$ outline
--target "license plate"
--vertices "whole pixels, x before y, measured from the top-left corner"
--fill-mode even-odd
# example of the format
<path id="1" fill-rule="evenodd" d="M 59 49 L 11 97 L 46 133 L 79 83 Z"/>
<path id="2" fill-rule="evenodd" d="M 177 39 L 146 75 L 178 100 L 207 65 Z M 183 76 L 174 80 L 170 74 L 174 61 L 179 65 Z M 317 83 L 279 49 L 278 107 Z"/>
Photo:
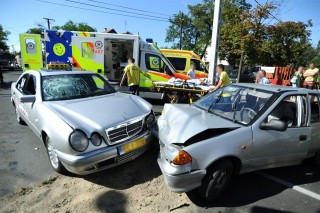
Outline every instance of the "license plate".
<path id="1" fill-rule="evenodd" d="M 122 155 L 133 151 L 145 145 L 146 143 L 146 142 L 145 138 L 141 138 L 137 140 L 125 145 L 118 147 L 119 154 Z"/>

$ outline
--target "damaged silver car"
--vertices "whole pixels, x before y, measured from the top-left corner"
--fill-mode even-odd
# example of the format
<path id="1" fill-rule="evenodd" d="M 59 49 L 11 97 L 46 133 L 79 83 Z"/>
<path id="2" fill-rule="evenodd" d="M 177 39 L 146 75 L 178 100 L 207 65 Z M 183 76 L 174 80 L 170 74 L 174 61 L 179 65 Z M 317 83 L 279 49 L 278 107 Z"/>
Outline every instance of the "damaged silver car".
<path id="1" fill-rule="evenodd" d="M 314 156 L 316 161 L 320 165 L 320 114 L 319 103 L 320 93 L 316 91 L 288 87 L 252 84 L 232 84 L 208 95 L 191 105 L 165 105 L 163 113 L 158 119 L 160 152 L 158 159 L 158 163 L 164 176 L 167 186 L 174 192 L 187 192 L 196 188 L 205 200 L 214 200 L 223 193 L 232 175 L 270 168 L 300 164 L 302 160 Z"/>
<path id="2" fill-rule="evenodd" d="M 62 173 L 67 170 L 77 174 L 87 174 L 109 168 L 133 160 L 147 150 L 152 141 L 151 130 L 155 123 L 155 118 L 151 104 L 137 96 L 116 92 L 106 79 L 100 75 L 92 72 L 76 71 L 26 71 L 21 76 L 11 87 L 11 100 L 15 109 L 18 123 L 26 123 L 41 140 L 46 148 L 52 167 L 58 172 Z"/>

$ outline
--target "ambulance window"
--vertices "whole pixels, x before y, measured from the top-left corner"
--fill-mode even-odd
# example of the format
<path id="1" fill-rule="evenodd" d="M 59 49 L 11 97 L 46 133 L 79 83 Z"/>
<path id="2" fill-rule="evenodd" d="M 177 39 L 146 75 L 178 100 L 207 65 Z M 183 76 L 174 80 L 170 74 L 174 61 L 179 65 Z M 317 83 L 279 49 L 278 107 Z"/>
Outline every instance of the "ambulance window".
<path id="1" fill-rule="evenodd" d="M 205 67 L 201 62 L 200 60 L 192 59 L 191 60 L 191 64 L 194 64 L 195 65 L 195 69 L 203 72 L 206 72 L 206 68 Z"/>
<path id="2" fill-rule="evenodd" d="M 186 58 L 179 58 L 171 57 L 167 57 L 167 58 L 175 68 L 175 69 L 180 70 L 185 70 L 186 64 Z"/>
<path id="3" fill-rule="evenodd" d="M 150 54 L 146 54 L 145 57 L 145 61 L 147 69 L 150 70 L 161 72 L 164 72 L 164 66 L 165 64 L 163 60 L 162 62 L 162 59 L 157 55 Z"/>
<path id="4" fill-rule="evenodd" d="M 84 58 L 93 59 L 94 57 L 94 43 L 92 42 L 83 42 L 81 43 L 81 47 L 82 57 Z"/>
<path id="5" fill-rule="evenodd" d="M 25 41 L 26 49 L 26 53 L 31 54 L 36 54 L 36 40 L 33 38 L 26 38 Z"/>
<path id="6" fill-rule="evenodd" d="M 23 89 L 25 85 L 27 79 L 29 75 L 30 74 L 25 74 L 18 82 L 16 88 L 21 92 L 23 92 Z"/>

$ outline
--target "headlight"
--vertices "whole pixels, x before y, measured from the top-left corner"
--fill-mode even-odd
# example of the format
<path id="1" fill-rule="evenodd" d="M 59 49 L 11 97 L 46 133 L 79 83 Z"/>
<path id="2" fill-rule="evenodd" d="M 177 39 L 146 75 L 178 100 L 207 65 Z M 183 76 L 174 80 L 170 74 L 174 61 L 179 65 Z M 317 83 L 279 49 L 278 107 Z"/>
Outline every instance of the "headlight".
<path id="1" fill-rule="evenodd" d="M 86 150 L 89 144 L 88 138 L 86 136 L 82 131 L 76 130 L 70 135 L 69 140 L 71 146 L 75 151 L 82 152 Z"/>
<path id="2" fill-rule="evenodd" d="M 178 165 L 183 165 L 189 163 L 193 162 L 192 161 L 192 158 L 186 151 L 182 150 L 180 150 L 174 158 L 172 162 L 173 164 Z"/>
<path id="3" fill-rule="evenodd" d="M 145 120 L 146 124 L 151 124 L 155 122 L 155 116 L 153 111 L 151 111 L 149 115 L 146 116 Z"/>
<path id="4" fill-rule="evenodd" d="M 101 136 L 97 133 L 93 133 L 91 136 L 91 140 L 92 144 L 96 146 L 100 146 L 102 142 L 102 140 Z"/>

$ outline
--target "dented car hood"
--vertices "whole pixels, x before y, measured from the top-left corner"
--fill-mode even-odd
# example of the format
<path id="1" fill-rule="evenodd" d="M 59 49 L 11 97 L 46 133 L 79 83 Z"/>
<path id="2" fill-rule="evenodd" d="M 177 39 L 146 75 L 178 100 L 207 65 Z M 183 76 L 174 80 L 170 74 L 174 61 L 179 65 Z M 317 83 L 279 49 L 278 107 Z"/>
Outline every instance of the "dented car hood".
<path id="1" fill-rule="evenodd" d="M 53 111 L 59 116 L 73 128 L 79 128 L 84 130 L 91 129 L 100 129 L 102 130 L 115 125 L 128 121 L 128 120 L 147 115 L 152 110 L 152 106 L 138 97 L 120 93 L 114 93 L 112 94 L 80 99 L 69 100 L 65 101 L 60 101 L 44 102 L 45 105 Z"/>
<path id="2" fill-rule="evenodd" d="M 234 129 L 242 127 L 240 124 L 234 123 L 226 119 L 217 116 L 206 111 L 191 105 L 166 104 L 164 108 L 163 113 L 158 120 L 159 134 L 159 138 L 162 142 L 167 144 L 172 143 L 183 143 L 192 137 L 206 130 L 211 129 L 223 129 L 227 128 Z"/>

